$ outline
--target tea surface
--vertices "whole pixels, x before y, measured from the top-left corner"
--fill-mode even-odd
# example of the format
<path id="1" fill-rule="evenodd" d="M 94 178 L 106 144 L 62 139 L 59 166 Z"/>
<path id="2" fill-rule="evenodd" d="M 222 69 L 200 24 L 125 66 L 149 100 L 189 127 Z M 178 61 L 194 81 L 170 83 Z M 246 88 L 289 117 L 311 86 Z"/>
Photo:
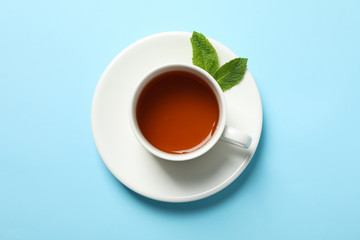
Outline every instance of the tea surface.
<path id="1" fill-rule="evenodd" d="M 216 128 L 219 116 L 219 106 L 215 94 L 208 84 L 197 75 L 183 71 L 172 71 L 160 75 L 151 80 L 140 95 L 136 109 L 136 115 L 138 124 L 141 131 L 144 136 L 152 145 L 161 150 L 170 153 L 185 153 L 194 151 L 204 145 L 212 136 Z"/>

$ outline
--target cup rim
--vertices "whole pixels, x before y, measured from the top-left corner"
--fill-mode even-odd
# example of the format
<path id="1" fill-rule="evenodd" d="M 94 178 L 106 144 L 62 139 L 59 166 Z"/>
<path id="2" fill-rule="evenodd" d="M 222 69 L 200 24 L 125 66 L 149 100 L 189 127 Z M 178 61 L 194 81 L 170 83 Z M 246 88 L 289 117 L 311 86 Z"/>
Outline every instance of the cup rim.
<path id="1" fill-rule="evenodd" d="M 173 161 L 184 161 L 196 158 L 208 152 L 219 140 L 224 130 L 226 123 L 226 105 L 223 92 L 216 80 L 207 72 L 201 68 L 194 65 L 179 63 L 172 63 L 163 65 L 148 72 L 137 85 L 131 100 L 129 117 L 132 130 L 137 139 L 145 149 L 154 155 L 163 159 Z M 170 71 L 187 71 L 195 74 L 199 76 L 209 84 L 217 98 L 219 109 L 219 120 L 213 135 L 205 144 L 198 149 L 188 153 L 176 154 L 163 151 L 155 147 L 144 137 L 139 128 L 136 118 L 136 109 L 139 96 L 145 86 L 155 77 L 161 74 Z"/>

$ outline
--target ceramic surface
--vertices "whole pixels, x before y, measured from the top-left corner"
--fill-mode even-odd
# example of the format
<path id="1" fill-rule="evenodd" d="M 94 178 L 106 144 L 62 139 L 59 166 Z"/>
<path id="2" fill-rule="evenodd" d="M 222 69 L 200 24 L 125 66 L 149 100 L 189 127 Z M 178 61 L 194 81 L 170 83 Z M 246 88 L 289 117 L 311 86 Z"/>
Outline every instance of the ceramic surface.
<path id="1" fill-rule="evenodd" d="M 141 79 L 151 70 L 165 64 L 176 63 L 192 64 L 192 49 L 190 41 L 191 33 L 183 32 L 169 32 L 150 36 L 136 42 L 124 50 L 112 61 L 103 74 L 98 84 L 94 95 L 91 115 L 93 136 L 98 150 L 104 162 L 108 168 L 125 186 L 142 195 L 157 200 L 171 202 L 184 202 L 202 199 L 215 193 L 227 186 L 237 178 L 247 166 L 255 152 L 260 138 L 262 126 L 262 108 L 260 96 L 254 80 L 248 69 L 241 83 L 224 93 L 227 106 L 227 124 L 249 134 L 252 138 L 252 143 L 249 149 L 245 150 L 220 141 L 209 151 L 200 157 L 189 161 L 181 162 L 172 162 L 155 157 L 142 147 L 135 137 L 130 126 L 128 113 L 132 94 Z M 238 56 L 223 45 L 209 38 L 218 53 L 220 65 Z"/>

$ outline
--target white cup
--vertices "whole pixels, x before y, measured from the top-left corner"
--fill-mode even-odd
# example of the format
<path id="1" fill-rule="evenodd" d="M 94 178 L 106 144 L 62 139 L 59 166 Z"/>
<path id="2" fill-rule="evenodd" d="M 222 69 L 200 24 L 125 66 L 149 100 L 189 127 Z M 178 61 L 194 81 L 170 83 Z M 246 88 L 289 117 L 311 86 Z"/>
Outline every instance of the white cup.
<path id="1" fill-rule="evenodd" d="M 167 64 L 169 65 L 164 65 L 151 71 L 145 75 L 138 85 L 133 95 L 130 108 L 130 122 L 133 132 L 140 143 L 150 152 L 156 156 L 167 160 L 176 161 L 183 161 L 193 159 L 202 155 L 211 149 L 220 139 L 226 142 L 246 149 L 250 147 L 252 139 L 250 136 L 236 129 L 226 125 L 226 105 L 223 91 L 222 90 L 214 78 L 206 71 L 194 65 L 180 64 Z M 136 110 L 138 99 L 144 88 L 149 82 L 159 75 L 171 71 L 186 71 L 195 74 L 209 84 L 217 99 L 219 107 L 219 117 L 217 126 L 212 136 L 203 146 L 196 150 L 188 153 L 177 154 L 165 152 L 155 147 L 149 142 L 146 139 L 143 135 L 137 123 Z"/>

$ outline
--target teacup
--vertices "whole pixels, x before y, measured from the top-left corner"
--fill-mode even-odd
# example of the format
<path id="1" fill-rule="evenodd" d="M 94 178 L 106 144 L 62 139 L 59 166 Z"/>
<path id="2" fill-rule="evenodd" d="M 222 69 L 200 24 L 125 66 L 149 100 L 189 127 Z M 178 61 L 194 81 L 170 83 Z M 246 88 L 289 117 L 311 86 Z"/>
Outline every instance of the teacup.
<path id="1" fill-rule="evenodd" d="M 226 125 L 226 105 L 223 91 L 215 80 L 208 72 L 194 65 L 182 64 L 169 64 L 156 68 L 145 75 L 138 85 L 133 95 L 130 108 L 130 122 L 133 132 L 140 143 L 150 152 L 156 156 L 167 160 L 176 161 L 181 161 L 193 159 L 202 155 L 209 151 L 220 139 L 226 142 L 246 149 L 250 147 L 252 138 L 248 135 L 232 127 Z"/>

